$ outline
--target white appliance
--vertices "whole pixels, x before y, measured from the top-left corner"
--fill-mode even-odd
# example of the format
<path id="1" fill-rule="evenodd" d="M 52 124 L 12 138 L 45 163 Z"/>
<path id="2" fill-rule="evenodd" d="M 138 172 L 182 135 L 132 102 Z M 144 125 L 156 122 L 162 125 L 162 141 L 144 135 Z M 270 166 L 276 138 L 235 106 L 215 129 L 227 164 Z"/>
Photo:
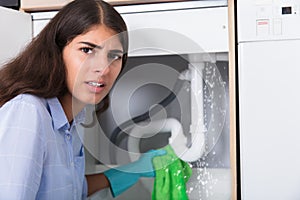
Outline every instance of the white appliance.
<path id="1" fill-rule="evenodd" d="M 239 107 L 241 170 L 241 195 L 243 200 L 263 200 L 267 199 L 278 200 L 294 200 L 300 198 L 300 161 L 299 157 L 300 147 L 299 123 L 300 99 L 299 87 L 300 63 L 300 1 L 284 0 L 237 0 L 237 7 L 238 65 L 239 87 Z"/>
<path id="2" fill-rule="evenodd" d="M 1 29 L 0 34 L 0 45 L 1 49 L 0 54 L 0 66 L 6 62 L 10 59 L 17 55 L 17 53 L 21 51 L 24 47 L 32 38 L 32 22 L 31 15 L 27 13 L 20 12 L 15 10 L 2 7 L 0 7 L 0 25 Z"/>

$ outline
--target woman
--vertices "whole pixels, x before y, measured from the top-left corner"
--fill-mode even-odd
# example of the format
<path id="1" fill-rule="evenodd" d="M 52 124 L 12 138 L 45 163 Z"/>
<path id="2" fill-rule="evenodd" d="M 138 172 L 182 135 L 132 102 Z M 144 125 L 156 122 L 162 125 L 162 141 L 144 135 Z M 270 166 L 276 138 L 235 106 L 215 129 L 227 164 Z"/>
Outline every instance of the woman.
<path id="1" fill-rule="evenodd" d="M 76 126 L 83 122 L 85 114 L 85 106 L 89 104 L 97 104 L 107 95 L 125 64 L 127 56 L 128 40 L 126 25 L 120 15 L 108 4 L 100 0 L 75 0 L 62 8 L 59 12 L 21 54 L 3 67 L 0 72 L 0 199 L 84 199 L 88 195 L 104 188 L 110 187 L 113 196 L 117 196 L 135 183 L 142 176 L 151 177 L 155 176 L 151 160 L 155 156 L 166 153 L 160 150 L 152 151 L 143 156 L 138 161 L 98 174 L 84 177 L 84 156 L 83 145 L 76 131 Z"/>

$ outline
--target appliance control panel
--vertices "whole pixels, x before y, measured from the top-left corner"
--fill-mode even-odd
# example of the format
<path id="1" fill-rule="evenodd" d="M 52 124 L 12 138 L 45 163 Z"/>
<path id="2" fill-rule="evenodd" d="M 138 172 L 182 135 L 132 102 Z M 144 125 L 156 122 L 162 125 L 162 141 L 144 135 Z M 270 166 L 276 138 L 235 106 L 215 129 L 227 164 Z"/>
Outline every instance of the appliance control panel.
<path id="1" fill-rule="evenodd" d="M 237 0 L 237 15 L 238 37 L 238 42 L 244 42 L 266 40 L 271 40 L 300 39 L 300 0 Z"/>

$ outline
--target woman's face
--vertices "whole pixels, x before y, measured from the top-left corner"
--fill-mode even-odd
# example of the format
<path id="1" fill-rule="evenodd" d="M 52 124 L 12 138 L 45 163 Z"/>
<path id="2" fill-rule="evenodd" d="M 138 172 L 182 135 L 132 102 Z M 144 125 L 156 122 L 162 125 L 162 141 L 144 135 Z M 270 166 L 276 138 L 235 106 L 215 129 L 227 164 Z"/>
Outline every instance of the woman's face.
<path id="1" fill-rule="evenodd" d="M 85 105 L 88 104 L 97 104 L 108 94 L 121 70 L 122 64 L 123 49 L 119 39 L 115 32 L 104 25 L 98 25 L 93 27 L 87 32 L 74 38 L 71 42 L 67 44 L 63 51 L 63 59 L 66 67 L 67 75 L 67 86 L 69 91 L 69 95 L 72 96 L 73 102 L 71 103 L 77 103 Z"/>

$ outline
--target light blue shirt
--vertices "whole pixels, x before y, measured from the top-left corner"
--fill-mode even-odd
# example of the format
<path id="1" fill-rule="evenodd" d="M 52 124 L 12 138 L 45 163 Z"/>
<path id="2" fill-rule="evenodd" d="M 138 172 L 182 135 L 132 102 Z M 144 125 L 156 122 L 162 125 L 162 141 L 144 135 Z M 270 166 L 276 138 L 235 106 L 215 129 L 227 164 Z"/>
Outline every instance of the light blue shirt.
<path id="1" fill-rule="evenodd" d="M 87 195 L 87 185 L 84 174 L 85 170 L 84 152 L 82 143 L 76 131 L 76 125 L 84 121 L 84 110 L 75 117 L 71 127 L 60 103 L 57 98 L 47 99 L 39 98 L 35 96 L 27 94 L 22 94 L 9 101 L 0 108 L 0 200 L 32 200 L 36 199 L 43 200 L 74 200 L 85 199 Z"/>

